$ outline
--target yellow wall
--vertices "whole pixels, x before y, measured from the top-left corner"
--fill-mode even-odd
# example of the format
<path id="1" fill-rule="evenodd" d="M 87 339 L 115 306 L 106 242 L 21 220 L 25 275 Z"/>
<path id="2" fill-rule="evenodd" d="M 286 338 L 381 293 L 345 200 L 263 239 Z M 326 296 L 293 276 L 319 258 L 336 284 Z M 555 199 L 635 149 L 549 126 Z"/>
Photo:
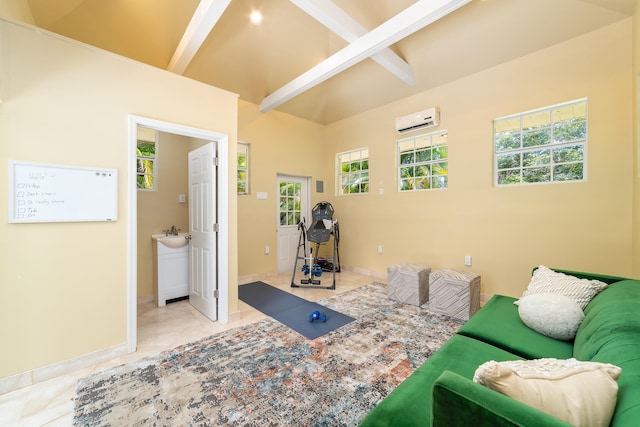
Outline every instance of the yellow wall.
<path id="1" fill-rule="evenodd" d="M 4 16 L 19 20 L 30 24 L 34 24 L 34 20 L 29 6 L 25 0 L 0 0 L 0 16 Z"/>
<path id="2" fill-rule="evenodd" d="M 637 0 L 633 20 L 633 67 L 632 71 L 633 87 L 633 127 L 634 157 L 635 171 L 633 180 L 634 186 L 633 233 L 633 253 L 632 257 L 634 277 L 640 277 L 640 0 Z"/>
<path id="3" fill-rule="evenodd" d="M 315 180 L 331 180 L 331 174 L 322 175 L 325 148 L 324 137 L 324 126 L 275 111 L 261 114 L 257 105 L 240 100 L 238 115 L 239 126 L 238 139 L 250 144 L 249 154 L 250 158 L 250 194 L 238 196 L 238 242 L 240 250 L 238 276 L 254 274 L 277 273 L 277 249 L 276 237 L 278 200 L 277 195 L 277 173 L 311 178 L 311 207 L 329 194 L 325 186 L 325 192 L 321 194 L 315 193 Z M 267 200 L 257 199 L 256 192 L 266 192 L 268 196 Z M 269 255 L 264 254 L 264 246 L 269 246 L 271 250 Z"/>
<path id="4" fill-rule="evenodd" d="M 135 178 L 128 173 L 128 115 L 132 114 L 228 134 L 232 159 L 236 154 L 237 96 L 227 92 L 24 26 L 0 19 L 0 91 L 3 101 L 0 108 L 0 201 L 8 199 L 8 160 L 15 160 L 113 168 L 118 170 L 118 222 L 9 224 L 7 209 L 0 209 L 0 233 L 4 244 L 0 246 L 0 334 L 3 349 L 0 353 L 0 378 L 126 343 L 128 228 L 128 182 Z M 230 230 L 229 276 L 230 312 L 236 311 L 237 266 L 235 172 L 232 167 L 230 174 L 229 224 Z"/>
<path id="5" fill-rule="evenodd" d="M 341 224 L 340 252 L 342 263 L 384 274 L 387 266 L 401 262 L 425 262 L 433 268 L 469 269 L 482 275 L 482 293 L 519 296 L 526 287 L 531 268 L 539 264 L 562 268 L 628 276 L 632 274 L 632 196 L 633 175 L 631 51 L 631 18 L 594 32 L 445 85 L 327 126 L 324 156 L 325 176 L 333 176 L 334 153 L 369 146 L 371 190 L 369 194 L 330 198 Z M 493 187 L 492 122 L 495 118 L 583 97 L 589 99 L 588 156 L 588 177 L 587 182 L 500 188 Z M 449 132 L 449 189 L 399 194 L 397 190 L 395 141 L 400 138 L 394 131 L 394 118 L 435 105 L 441 107 L 442 128 Z M 465 254 L 473 256 L 473 266 L 465 267 L 463 263 Z M 383 245 L 383 254 L 377 254 L 377 245 Z M 385 195 L 377 194 L 381 186 Z"/>

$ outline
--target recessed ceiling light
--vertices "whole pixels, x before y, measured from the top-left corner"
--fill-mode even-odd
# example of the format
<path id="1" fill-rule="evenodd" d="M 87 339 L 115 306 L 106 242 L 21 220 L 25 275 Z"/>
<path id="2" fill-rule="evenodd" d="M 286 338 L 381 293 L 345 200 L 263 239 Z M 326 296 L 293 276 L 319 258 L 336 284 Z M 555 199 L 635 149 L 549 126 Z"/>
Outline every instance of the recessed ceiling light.
<path id="1" fill-rule="evenodd" d="M 261 12 L 257 11 L 253 11 L 250 16 L 250 19 L 253 24 L 257 24 L 256 25 L 261 23 L 263 19 L 263 16 Z"/>

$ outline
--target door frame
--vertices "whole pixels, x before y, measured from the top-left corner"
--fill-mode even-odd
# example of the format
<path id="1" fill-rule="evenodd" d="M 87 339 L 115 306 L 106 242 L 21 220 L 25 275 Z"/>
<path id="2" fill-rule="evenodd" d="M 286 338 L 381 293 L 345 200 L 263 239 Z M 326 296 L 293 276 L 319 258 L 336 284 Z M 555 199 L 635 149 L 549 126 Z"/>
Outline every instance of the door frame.
<path id="1" fill-rule="evenodd" d="M 229 316 L 228 302 L 229 298 L 228 284 L 229 280 L 229 260 L 228 256 L 229 240 L 229 220 L 228 203 L 224 203 L 229 199 L 229 172 L 230 168 L 229 149 L 229 135 L 158 120 L 133 115 L 129 115 L 128 172 L 125 176 L 127 180 L 128 201 L 127 224 L 128 247 L 127 276 L 127 349 L 129 353 L 135 352 L 137 344 L 137 186 L 135 177 L 137 172 L 136 164 L 137 130 L 138 126 L 147 127 L 158 131 L 207 140 L 216 142 L 218 162 L 217 195 L 217 221 L 219 225 L 219 230 L 216 236 L 218 249 L 216 263 L 218 267 L 218 322 L 227 324 Z"/>

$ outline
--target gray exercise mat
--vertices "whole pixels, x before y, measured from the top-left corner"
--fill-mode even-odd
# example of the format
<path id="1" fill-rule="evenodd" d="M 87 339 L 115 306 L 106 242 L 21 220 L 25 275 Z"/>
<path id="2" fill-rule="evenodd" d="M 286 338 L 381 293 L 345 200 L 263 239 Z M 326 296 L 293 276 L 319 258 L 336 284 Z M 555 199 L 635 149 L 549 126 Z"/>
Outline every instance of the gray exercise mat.
<path id="1" fill-rule="evenodd" d="M 311 302 L 262 282 L 253 282 L 238 287 L 239 299 L 259 310 L 311 340 L 319 337 L 351 322 L 356 319 L 330 309 L 314 302 Z M 325 314 L 327 318 L 326 322 L 317 321 L 309 322 L 310 314 L 316 310 Z"/>

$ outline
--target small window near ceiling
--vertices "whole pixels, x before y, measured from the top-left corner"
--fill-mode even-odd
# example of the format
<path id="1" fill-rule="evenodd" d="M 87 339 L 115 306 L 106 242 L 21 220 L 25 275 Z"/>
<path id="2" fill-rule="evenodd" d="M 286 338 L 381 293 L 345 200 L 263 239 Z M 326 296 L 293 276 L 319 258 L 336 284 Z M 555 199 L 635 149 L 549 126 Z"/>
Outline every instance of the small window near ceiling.
<path id="1" fill-rule="evenodd" d="M 238 142 L 237 147 L 237 193 L 240 195 L 249 194 L 249 144 L 244 142 Z"/>
<path id="2" fill-rule="evenodd" d="M 439 131 L 434 133 L 425 134 L 397 141 L 398 169 L 399 192 L 413 191 L 448 188 L 448 131 Z"/>
<path id="3" fill-rule="evenodd" d="M 137 186 L 138 190 L 147 191 L 151 191 L 156 190 L 157 162 L 157 132 L 152 129 L 142 127 L 138 127 L 137 132 Z"/>
<path id="4" fill-rule="evenodd" d="M 494 120 L 494 178 L 496 186 L 522 185 L 546 183 L 581 181 L 586 180 L 587 118 L 587 99 L 582 99 L 539 109 Z"/>
<path id="5" fill-rule="evenodd" d="M 346 152 L 338 153 L 336 158 L 337 180 L 337 191 L 339 195 L 360 194 L 369 192 L 369 158 L 368 147 Z"/>

